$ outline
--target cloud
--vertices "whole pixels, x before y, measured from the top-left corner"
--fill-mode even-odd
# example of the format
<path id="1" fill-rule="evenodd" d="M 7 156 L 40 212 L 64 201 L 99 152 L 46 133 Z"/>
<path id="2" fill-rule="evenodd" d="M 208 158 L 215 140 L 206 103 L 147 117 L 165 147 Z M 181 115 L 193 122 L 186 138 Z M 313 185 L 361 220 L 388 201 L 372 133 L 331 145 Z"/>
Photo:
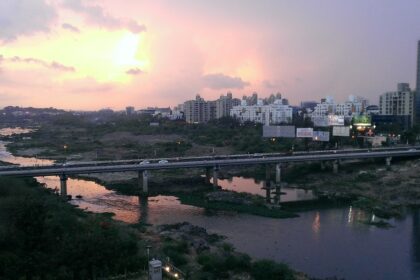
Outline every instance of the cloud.
<path id="1" fill-rule="evenodd" d="M 20 36 L 27 35 L 31 35 L 38 32 L 49 32 L 50 26 L 57 18 L 57 13 L 53 6 L 49 4 L 44 0 L 0 0 L 0 40 L 5 42 L 14 40 Z"/>
<path id="2" fill-rule="evenodd" d="M 49 64 L 49 66 L 50 68 L 66 72 L 75 72 L 75 68 L 71 66 L 67 66 L 54 61 L 53 62 Z"/>
<path id="3" fill-rule="evenodd" d="M 137 22 L 131 19 L 129 20 L 114 17 L 105 11 L 102 6 L 96 5 L 87 5 L 80 0 L 62 0 L 63 7 L 82 14 L 87 22 L 108 29 L 117 29 L 124 28 L 129 30 L 134 33 L 139 33 L 145 31 L 146 27 L 137 23 Z"/>
<path id="4" fill-rule="evenodd" d="M 126 74 L 133 75 L 138 75 L 143 73 L 145 72 L 138 68 L 132 68 L 128 70 L 127 69 Z"/>
<path id="5" fill-rule="evenodd" d="M 219 89 L 242 89 L 251 84 L 248 82 L 244 81 L 239 77 L 233 77 L 225 75 L 221 73 L 215 73 L 217 74 L 212 74 L 204 75 L 202 78 L 205 87 L 218 90 Z"/>
<path id="6" fill-rule="evenodd" d="M 262 84 L 265 88 L 271 89 L 278 88 L 278 86 L 276 84 L 269 80 L 264 80 L 263 79 Z"/>
<path id="7" fill-rule="evenodd" d="M 47 62 L 43 60 L 29 57 L 30 58 L 24 58 L 17 56 L 12 57 L 10 58 L 6 58 L 2 56 L 0 60 L 6 60 L 11 62 L 20 63 L 26 63 L 39 65 L 50 69 L 57 70 L 65 72 L 75 72 L 75 68 L 71 66 L 67 66 L 62 64 L 55 61 L 51 62 Z"/>
<path id="8" fill-rule="evenodd" d="M 62 26 L 63 29 L 67 29 L 68 30 L 76 33 L 80 33 L 80 30 L 76 27 L 72 25 L 67 23 L 63 23 Z"/>

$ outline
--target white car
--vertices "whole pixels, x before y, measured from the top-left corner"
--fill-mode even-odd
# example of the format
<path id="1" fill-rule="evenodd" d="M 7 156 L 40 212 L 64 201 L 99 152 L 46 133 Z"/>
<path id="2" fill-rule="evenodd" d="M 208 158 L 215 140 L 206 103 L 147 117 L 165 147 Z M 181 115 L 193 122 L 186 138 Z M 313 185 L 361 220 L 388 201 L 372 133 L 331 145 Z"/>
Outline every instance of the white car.
<path id="1" fill-rule="evenodd" d="M 407 151 L 418 151 L 415 149 L 410 149 Z"/>
<path id="2" fill-rule="evenodd" d="M 139 163 L 141 164 L 139 165 L 150 164 L 150 162 L 146 160 L 145 160 Z"/>
<path id="3" fill-rule="evenodd" d="M 162 160 L 158 161 L 159 164 L 163 164 L 170 163 L 166 160 Z"/>

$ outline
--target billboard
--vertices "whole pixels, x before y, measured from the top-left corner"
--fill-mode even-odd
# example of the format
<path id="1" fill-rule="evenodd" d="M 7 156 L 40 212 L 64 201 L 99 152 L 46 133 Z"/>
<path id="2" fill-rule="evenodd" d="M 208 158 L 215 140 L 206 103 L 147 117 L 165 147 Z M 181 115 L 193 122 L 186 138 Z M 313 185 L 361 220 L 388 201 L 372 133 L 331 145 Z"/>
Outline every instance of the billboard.
<path id="1" fill-rule="evenodd" d="M 350 128 L 347 126 L 333 126 L 333 136 L 337 136 L 348 137 L 350 136 Z"/>
<path id="2" fill-rule="evenodd" d="M 316 117 L 312 117 L 312 120 L 314 124 L 314 127 L 328 127 L 329 125 L 329 121 L 327 117 L 328 116 L 314 116 Z"/>
<path id="3" fill-rule="evenodd" d="M 357 116 L 353 117 L 352 124 L 355 126 L 371 126 L 371 120 L 370 116 L 364 115 L 359 115 L 361 116 Z"/>
<path id="4" fill-rule="evenodd" d="M 327 131 L 313 131 L 313 141 L 318 141 L 329 142 L 330 138 L 330 133 Z"/>
<path id="5" fill-rule="evenodd" d="M 263 126 L 263 137 L 269 137 L 267 138 L 276 137 L 295 138 L 295 126 Z"/>
<path id="6" fill-rule="evenodd" d="M 313 138 L 313 128 L 297 128 L 296 131 L 296 137 L 301 138 Z"/>
<path id="7" fill-rule="evenodd" d="M 334 115 L 328 115 L 328 125 L 331 126 L 343 126 L 344 124 L 344 116 Z"/>

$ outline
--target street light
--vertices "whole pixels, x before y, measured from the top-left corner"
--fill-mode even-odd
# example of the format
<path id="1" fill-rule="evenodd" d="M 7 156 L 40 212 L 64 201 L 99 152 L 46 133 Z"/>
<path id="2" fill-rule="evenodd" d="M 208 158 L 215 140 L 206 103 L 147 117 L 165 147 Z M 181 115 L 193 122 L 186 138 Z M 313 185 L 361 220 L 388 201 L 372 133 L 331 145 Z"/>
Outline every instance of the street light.
<path id="1" fill-rule="evenodd" d="M 148 263 L 150 259 L 150 250 L 152 246 L 148 244 L 149 245 L 146 245 L 147 255 Z"/>
<path id="2" fill-rule="evenodd" d="M 65 155 L 64 162 L 68 161 L 67 160 L 67 151 L 68 145 L 67 144 L 63 144 L 65 145 L 63 146 Z"/>

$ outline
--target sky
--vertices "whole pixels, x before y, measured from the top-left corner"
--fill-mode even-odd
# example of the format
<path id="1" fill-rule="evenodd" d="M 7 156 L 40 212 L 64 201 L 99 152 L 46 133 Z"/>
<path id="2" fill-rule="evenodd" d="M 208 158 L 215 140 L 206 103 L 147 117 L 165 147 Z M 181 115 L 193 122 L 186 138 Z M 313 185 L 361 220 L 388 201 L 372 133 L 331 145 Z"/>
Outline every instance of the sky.
<path id="1" fill-rule="evenodd" d="M 379 95 L 387 91 L 395 90 L 398 82 L 408 82 L 415 88 L 417 42 L 420 38 L 420 2 L 416 0 L 355 0 L 351 1 L 329 0 L 148 0 L 0 0 L 0 107 L 11 105 L 86 110 L 106 108 L 122 109 L 129 105 L 138 108 L 151 106 L 172 107 L 199 94 L 206 99 L 215 99 L 230 91 L 237 98 L 257 92 L 261 98 L 279 92 L 293 104 L 298 104 L 303 100 L 318 100 L 328 95 L 342 102 L 350 95 L 366 96 L 372 104 L 377 104 Z"/>

